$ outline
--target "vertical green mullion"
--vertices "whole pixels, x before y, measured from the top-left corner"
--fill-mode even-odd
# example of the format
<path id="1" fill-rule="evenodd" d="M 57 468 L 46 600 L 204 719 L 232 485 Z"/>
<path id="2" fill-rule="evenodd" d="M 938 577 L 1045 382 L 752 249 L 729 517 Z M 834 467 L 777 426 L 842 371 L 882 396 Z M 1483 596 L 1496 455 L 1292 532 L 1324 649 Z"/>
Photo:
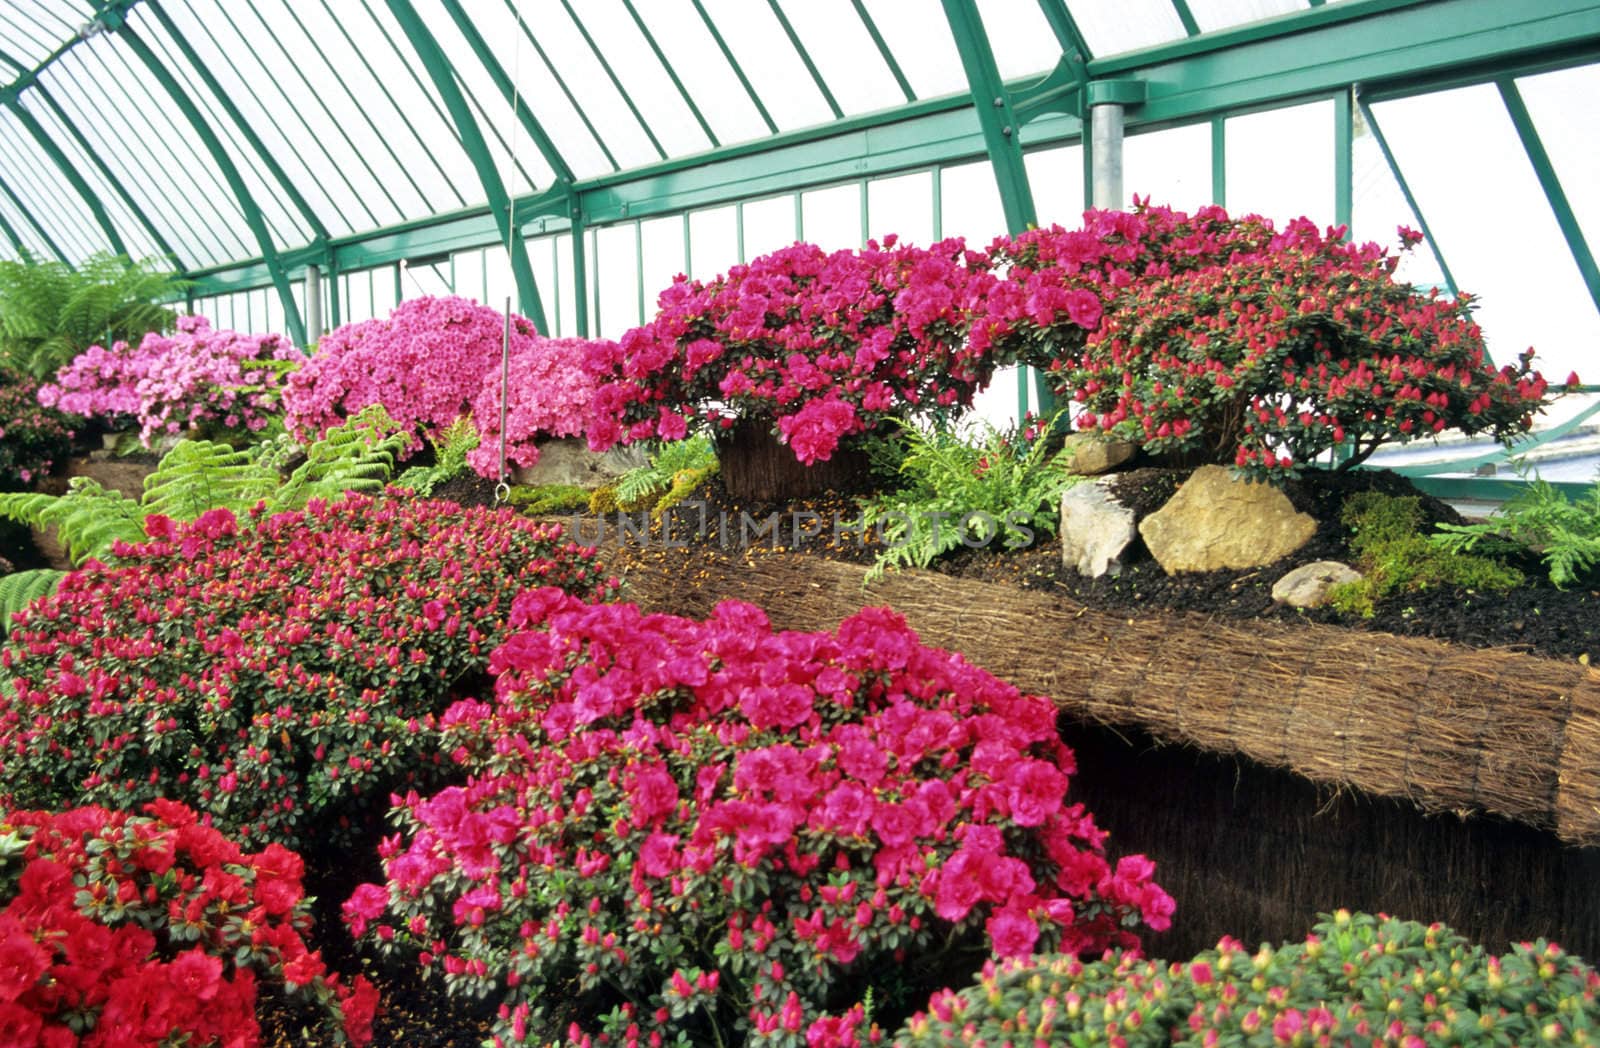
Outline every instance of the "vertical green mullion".
<path id="1" fill-rule="evenodd" d="M 778 128 L 729 46 L 704 8 L 702 0 L 690 0 L 703 24 L 710 34 L 771 133 L 778 134 Z"/>
<path id="2" fill-rule="evenodd" d="M 1192 37 L 1198 35 L 1200 31 L 1198 24 L 1191 11 L 1186 0 L 1169 0 L 1183 27 L 1187 36 Z"/>
<path id="3" fill-rule="evenodd" d="M 916 96 L 908 80 L 862 0 L 850 0 L 859 19 L 868 33 L 888 69 L 902 91 L 907 102 L 914 101 Z"/>
<path id="4" fill-rule="evenodd" d="M 580 214 L 573 218 L 571 225 L 577 336 L 581 338 L 589 337 L 588 281 L 587 264 L 588 254 L 585 239 L 588 232 Z"/>
<path id="5" fill-rule="evenodd" d="M 1087 116 L 1082 123 L 1082 129 L 1080 137 L 1081 149 L 1083 193 L 1083 208 L 1087 210 L 1094 207 L 1093 185 L 1094 177 L 1094 151 L 1091 131 Z"/>
<path id="6" fill-rule="evenodd" d="M 744 219 L 744 203 L 741 199 L 735 205 L 736 257 L 738 262 L 743 265 L 746 261 L 745 252 Z"/>
<path id="7" fill-rule="evenodd" d="M 870 228 L 870 208 L 869 189 L 867 180 L 861 180 L 858 185 L 860 232 L 858 247 L 864 248 L 871 235 Z"/>
<path id="8" fill-rule="evenodd" d="M 336 258 L 330 253 L 325 267 L 328 283 L 327 299 L 329 312 L 329 321 L 328 330 L 335 330 L 342 325 L 341 277 Z"/>
<path id="9" fill-rule="evenodd" d="M 1594 305 L 1600 311 L 1600 271 L 1549 155 L 1514 80 L 1503 76 L 1496 83 L 1528 159 L 1533 167 L 1549 206 L 1557 221 L 1572 256 L 1579 269 Z"/>
<path id="10" fill-rule="evenodd" d="M 347 99 L 351 100 L 360 116 L 426 207 L 433 211 L 433 205 L 411 173 L 411 165 L 402 160 L 389 141 L 390 137 L 373 120 L 369 107 L 358 102 L 358 96 L 350 90 L 337 63 L 331 61 L 314 35 L 306 27 L 295 10 L 293 0 L 284 0 L 280 5 L 286 12 L 332 75 Z M 467 200 L 450 179 L 425 143 L 422 151 L 438 170 L 460 206 L 467 206 Z M 399 111 L 400 119 L 410 128 L 403 111 Z M 246 1 L 255 11 L 255 0 Z M 410 66 L 402 60 L 402 65 Z"/>
<path id="11" fill-rule="evenodd" d="M 930 169 L 932 201 L 932 227 L 933 238 L 936 242 L 943 239 L 942 214 L 942 167 L 936 165 Z"/>
<path id="12" fill-rule="evenodd" d="M 1335 111 L 1334 134 L 1334 158 L 1335 222 L 1345 228 L 1345 239 L 1351 239 L 1353 220 L 1353 161 L 1354 111 L 1352 89 L 1346 88 L 1334 97 Z"/>
<path id="13" fill-rule="evenodd" d="M 574 173 L 528 106 L 520 92 L 457 0 L 441 0 L 464 39 L 508 104 L 559 180 L 569 183 L 575 180 Z"/>
<path id="14" fill-rule="evenodd" d="M 555 63 L 551 60 L 536 36 L 523 20 L 514 0 L 506 0 L 506 4 L 515 17 L 524 37 L 531 45 L 584 125 L 614 171 L 620 171 L 620 166 L 597 129 L 565 81 Z"/>
<path id="15" fill-rule="evenodd" d="M 1372 109 L 1365 101 L 1358 98 L 1358 106 L 1379 147 L 1392 175 L 1395 179 L 1407 204 L 1425 237 L 1445 279 L 1447 288 L 1453 297 L 1459 294 L 1459 290 L 1443 254 L 1442 248 L 1431 232 L 1425 217 L 1413 193 L 1390 148 Z"/>
<path id="16" fill-rule="evenodd" d="M 410 41 L 455 123 L 458 136 L 482 183 L 489 206 L 507 248 L 518 292 L 520 311 L 532 321 L 536 329 L 545 330 L 547 325 L 538 291 L 534 281 L 525 241 L 514 221 L 511 199 L 499 175 L 469 106 L 455 79 L 454 73 L 429 30 L 409 0 L 388 0 L 389 9 Z"/>
<path id="17" fill-rule="evenodd" d="M 778 0 L 768 0 L 768 5 L 828 106 L 835 119 L 842 119 L 844 115 L 841 108 L 793 27 L 783 12 Z"/>
<path id="18" fill-rule="evenodd" d="M 161 25 L 167 35 L 273 178 L 289 200 L 304 219 L 315 237 L 326 240 L 330 233 L 251 125 L 167 14 L 158 0 L 147 0 L 146 7 Z"/>
<path id="19" fill-rule="evenodd" d="M 795 238 L 797 242 L 805 242 L 804 228 L 803 197 L 801 192 L 797 190 L 793 195 Z"/>
<path id="20" fill-rule="evenodd" d="M 642 221 L 635 221 L 635 239 L 637 300 L 638 324 L 643 325 L 645 321 L 646 296 L 644 281 L 642 233 Z"/>
<path id="21" fill-rule="evenodd" d="M 602 293 L 600 275 L 598 229 L 586 231 L 586 236 L 592 235 L 592 241 L 587 244 L 587 263 L 593 267 L 591 325 L 597 336 L 602 334 L 602 318 L 601 305 Z"/>
<path id="22" fill-rule="evenodd" d="M 172 245 L 153 223 L 119 178 L 115 176 L 97 150 L 92 147 L 82 132 L 55 100 L 42 84 L 35 84 L 33 91 L 51 111 L 56 121 L 68 134 L 106 182 L 113 190 L 131 215 L 142 227 L 159 249 L 174 262 L 175 266 L 181 271 L 184 267 Z"/>
<path id="23" fill-rule="evenodd" d="M 365 203 L 364 195 L 358 192 L 344 171 L 344 165 L 336 161 L 321 136 L 314 131 L 299 107 L 293 104 L 284 90 L 274 79 L 273 83 L 283 104 L 281 108 L 293 113 L 304 134 L 304 140 L 314 143 L 328 165 L 325 170 L 331 170 L 346 187 L 352 197 L 373 225 L 380 224 L 376 214 Z M 206 21 L 199 18 L 187 1 L 183 0 L 190 12 L 237 79 L 248 84 L 248 80 L 233 61 L 231 54 L 234 49 L 224 45 Z M 286 132 L 272 114 L 279 106 L 265 104 L 252 90 L 252 97 L 267 116 L 268 121 L 285 142 L 298 142 L 298 138 Z M 224 5 L 218 5 L 218 12 L 246 49 L 250 46 Z M 345 215 L 324 188 L 323 193 L 347 228 L 356 228 L 358 224 Z M 302 156 L 301 163 L 311 170 Z"/>
<path id="24" fill-rule="evenodd" d="M 127 248 L 99 198 L 75 166 L 71 164 L 60 148 L 18 100 L 11 98 L 8 104 L 12 112 L 82 198 L 103 231 L 114 254 L 128 255 Z"/>
<path id="25" fill-rule="evenodd" d="M 397 305 L 404 300 L 404 271 L 403 262 L 394 264 L 394 281 L 395 303 Z"/>
<path id="26" fill-rule="evenodd" d="M 305 328 L 285 272 L 260 211 L 237 169 L 224 149 L 214 130 L 206 123 L 192 99 L 185 94 L 170 71 L 163 65 L 143 39 L 124 21 L 121 30 L 121 37 L 146 66 L 152 76 L 167 92 L 211 154 L 213 160 L 232 189 L 244 214 L 245 221 L 254 234 L 284 310 L 289 333 L 296 345 L 305 346 Z"/>
<path id="27" fill-rule="evenodd" d="M 560 337 L 563 332 L 563 294 L 560 279 L 560 271 L 558 245 L 559 236 L 550 236 L 549 240 L 554 301 L 553 305 L 554 315 L 553 328 L 548 334 L 552 337 Z"/>
<path id="28" fill-rule="evenodd" d="M 1226 208 L 1226 181 L 1227 161 L 1226 138 L 1226 117 L 1218 115 L 1210 119 L 1211 139 L 1211 190 L 1213 202 L 1218 206 Z"/>
<path id="29" fill-rule="evenodd" d="M 720 145 L 718 138 L 669 61 L 637 11 L 632 0 L 621 0 L 624 6 L 647 43 L 714 148 Z"/>
<path id="30" fill-rule="evenodd" d="M 693 275 L 694 271 L 692 252 L 690 212 L 686 211 L 682 215 L 682 232 L 684 255 L 684 271 L 686 275 Z"/>
<path id="31" fill-rule="evenodd" d="M 624 86 L 589 31 L 568 0 L 559 0 L 563 8 L 629 110 L 662 160 L 667 158 L 666 152 L 650 126 Z"/>

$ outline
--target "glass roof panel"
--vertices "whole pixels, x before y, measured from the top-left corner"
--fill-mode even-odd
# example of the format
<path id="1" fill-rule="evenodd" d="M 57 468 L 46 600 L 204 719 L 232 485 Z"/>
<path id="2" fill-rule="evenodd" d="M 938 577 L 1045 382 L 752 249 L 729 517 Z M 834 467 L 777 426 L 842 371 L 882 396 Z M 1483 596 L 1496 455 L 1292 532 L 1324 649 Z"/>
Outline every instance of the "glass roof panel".
<path id="1" fill-rule="evenodd" d="M 1592 251 L 1600 251 L 1600 137 L 1597 133 L 1593 102 L 1600 97 L 1600 65 L 1589 65 L 1517 79 L 1517 87 L 1533 119 L 1541 141 L 1554 166 L 1563 191 Z"/>
<path id="2" fill-rule="evenodd" d="M 16 206 L 5 191 L 10 188 L 10 180 L 8 176 L 0 175 L 0 181 L 5 184 L 0 189 L 0 217 L 21 242 L 23 247 L 39 259 L 51 259 L 55 257 L 44 238 L 37 229 Z"/>
<path id="3" fill-rule="evenodd" d="M 1372 109 L 1401 170 L 1418 199 L 1442 253 L 1461 288 L 1478 296 L 1478 317 L 1495 360 L 1504 363 L 1531 344 L 1538 351 L 1540 368 L 1559 377 L 1593 363 L 1592 346 L 1600 341 L 1600 320 L 1497 90 L 1490 84 L 1376 103 Z M 1463 178 L 1460 161 L 1460 129 L 1471 127 L 1474 142 L 1472 178 Z"/>
<path id="4" fill-rule="evenodd" d="M 1398 248 L 1397 227 L 1419 228 L 1423 220 L 1414 214 L 1405 198 L 1404 191 L 1391 170 L 1380 145 L 1361 113 L 1356 112 L 1352 145 L 1352 239 L 1359 243 L 1375 242 L 1392 249 Z M 1396 277 L 1421 287 L 1444 287 L 1446 283 L 1432 244 L 1426 243 L 1401 254 Z"/>
<path id="5" fill-rule="evenodd" d="M 978 0 L 978 8 L 1002 78 L 1013 79 L 1044 73 L 1052 69 L 1060 58 L 1062 50 L 1038 3 L 1021 0 Z"/>
<path id="6" fill-rule="evenodd" d="M 901 0 L 864 0 L 864 5 L 905 74 L 918 98 L 928 98 L 968 91 L 960 57 L 946 19 L 941 16 L 922 19 L 907 18 Z"/>
<path id="7" fill-rule="evenodd" d="M 904 94 L 865 25 L 848 0 L 780 0 L 780 5 L 844 114 L 855 114 L 886 108 L 907 101 Z"/>
<path id="8" fill-rule="evenodd" d="M 712 19 L 780 130 L 788 130 L 824 123 L 833 116 L 825 99 L 768 4 L 755 0 L 701 0 L 702 5 Z"/>
<path id="9" fill-rule="evenodd" d="M 1262 20 L 1291 12 L 1307 10 L 1309 6 L 1306 0 L 1188 0 L 1189 8 L 1202 33 Z"/>
<path id="10" fill-rule="evenodd" d="M 0 115 L 0 167 L 9 186 L 33 216 L 70 255 L 77 257 L 108 250 L 109 244 L 103 232 L 82 199 L 66 182 L 57 168 L 11 112 L 7 111 Z"/>
<path id="11" fill-rule="evenodd" d="M 79 0 L 64 0 L 60 3 L 45 4 L 35 0 L 16 0 L 0 8 L 0 49 L 30 67 L 36 67 L 66 41 L 76 35 L 77 29 L 89 22 L 93 15 L 92 6 Z"/>
<path id="12" fill-rule="evenodd" d="M 733 67 L 723 55 L 710 31 L 689 0 L 634 0 L 633 6 L 723 145 L 767 135 L 769 130 L 750 94 L 741 83 Z"/>
<path id="13" fill-rule="evenodd" d="M 1093 57 L 1103 57 L 1184 38 L 1186 34 L 1182 22 L 1170 0 L 1122 0 L 1118 3 L 1080 2 L 1070 4 L 1069 9 Z"/>

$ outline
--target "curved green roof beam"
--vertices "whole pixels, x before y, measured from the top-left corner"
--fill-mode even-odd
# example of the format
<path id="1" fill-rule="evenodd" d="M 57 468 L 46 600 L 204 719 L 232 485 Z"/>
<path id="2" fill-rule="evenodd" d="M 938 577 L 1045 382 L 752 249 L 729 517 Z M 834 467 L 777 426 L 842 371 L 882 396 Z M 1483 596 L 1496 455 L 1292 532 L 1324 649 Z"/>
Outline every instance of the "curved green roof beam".
<path id="1" fill-rule="evenodd" d="M 6 218 L 4 214 L 0 212 L 0 232 L 4 232 L 18 255 L 24 257 L 29 250 L 20 238 L 16 230 Z"/>
<path id="2" fill-rule="evenodd" d="M 51 137 L 45 132 L 33 115 L 24 108 L 14 95 L 6 94 L 4 98 L 5 104 L 78 193 L 104 233 L 114 254 L 128 255 L 127 248 L 99 198 L 75 166 L 71 163 Z"/>
<path id="3" fill-rule="evenodd" d="M 116 27 L 121 37 L 167 93 L 190 124 L 237 199 L 245 220 L 261 249 L 262 255 L 283 308 L 290 336 L 297 345 L 305 346 L 305 328 L 293 292 L 262 214 L 236 166 L 222 145 L 214 129 L 206 122 L 192 98 L 183 90 L 171 72 L 125 20 Z"/>
<path id="4" fill-rule="evenodd" d="M 509 254 L 521 308 L 541 333 L 547 332 L 546 321 L 524 240 L 512 219 L 512 202 L 495 166 L 479 127 L 447 61 L 434 38 L 409 0 L 387 0 L 388 7 L 416 51 L 455 124 L 458 135 L 483 184 L 489 206 Z"/>
<path id="5" fill-rule="evenodd" d="M 327 239 L 330 233 L 262 140 L 219 82 L 166 12 L 158 0 L 148 0 L 147 6 L 188 63 L 242 135 L 314 233 L 320 239 Z"/>

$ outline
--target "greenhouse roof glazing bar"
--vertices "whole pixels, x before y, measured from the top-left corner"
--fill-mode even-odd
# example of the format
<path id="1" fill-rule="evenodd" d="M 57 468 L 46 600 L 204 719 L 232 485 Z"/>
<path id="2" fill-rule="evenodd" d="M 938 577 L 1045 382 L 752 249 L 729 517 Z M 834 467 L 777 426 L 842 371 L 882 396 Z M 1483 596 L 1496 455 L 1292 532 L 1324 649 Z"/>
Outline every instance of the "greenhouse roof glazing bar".
<path id="1" fill-rule="evenodd" d="M 596 59 L 660 158 L 665 159 L 667 154 L 651 127 L 642 114 L 584 23 L 573 8 L 569 0 L 558 0 Z"/>
<path id="2" fill-rule="evenodd" d="M 535 51 L 600 150 L 613 171 L 620 171 L 621 167 L 601 135 L 561 74 L 559 69 L 550 58 L 527 23 L 523 20 L 514 0 L 505 0 L 508 9 L 513 13 L 525 39 L 532 45 Z"/>
<path id="3" fill-rule="evenodd" d="M 690 0 L 706 28 L 753 103 L 770 133 L 776 135 L 779 131 L 776 124 L 718 28 L 706 11 L 701 0 Z"/>

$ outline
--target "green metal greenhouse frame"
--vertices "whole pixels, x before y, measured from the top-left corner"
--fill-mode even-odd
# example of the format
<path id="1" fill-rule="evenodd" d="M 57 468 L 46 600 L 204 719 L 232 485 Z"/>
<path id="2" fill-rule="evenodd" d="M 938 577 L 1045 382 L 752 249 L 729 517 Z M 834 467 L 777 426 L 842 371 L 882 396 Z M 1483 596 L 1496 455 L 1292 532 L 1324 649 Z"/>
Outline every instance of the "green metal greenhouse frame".
<path id="1" fill-rule="evenodd" d="M 658 100 L 639 93 L 638 77 L 597 34 L 596 0 L 549 0 L 544 21 L 526 20 L 513 0 L 433 0 L 325 0 L 298 5 L 259 0 L 72 0 L 70 17 L 21 1 L 0 3 L 0 111 L 0 221 L 0 235 L 18 252 L 39 250 L 70 263 L 98 249 L 132 254 L 145 244 L 191 280 L 194 299 L 271 288 L 291 337 L 304 345 L 344 317 L 340 276 L 497 245 L 507 250 L 519 308 L 545 330 L 549 294 L 540 294 L 527 237 L 569 234 L 577 333 L 589 333 L 591 230 L 635 222 L 656 217 L 683 215 L 686 242 L 692 210 L 793 193 L 800 236 L 800 192 L 859 183 L 889 175 L 931 170 L 937 235 L 941 168 L 981 159 L 991 164 L 1007 228 L 1016 232 L 1038 221 L 1025 152 L 1081 143 L 1085 206 L 1122 206 L 1121 147 L 1124 135 L 1197 123 L 1210 124 L 1213 198 L 1226 196 L 1227 118 L 1315 100 L 1333 102 L 1334 222 L 1351 224 L 1353 130 L 1359 121 L 1373 136 L 1428 242 L 1427 201 L 1413 193 L 1374 113 L 1375 104 L 1471 84 L 1495 87 L 1595 309 L 1600 311 L 1600 271 L 1571 197 L 1516 85 L 1519 77 L 1600 62 L 1600 0 L 1298 0 L 1301 10 L 1202 32 L 1202 0 L 1149 0 L 1143 7 L 1182 27 L 1182 37 L 1122 53 L 1093 54 L 1079 20 L 1111 0 L 908 0 L 894 9 L 943 20 L 954 43 L 965 91 L 919 97 L 905 51 L 889 40 L 884 3 L 848 2 L 899 103 L 847 114 L 822 60 L 780 0 L 767 0 L 775 48 L 788 48 L 832 119 L 786 130 L 726 22 L 707 0 L 687 0 L 712 59 L 725 63 L 761 136 L 732 142 L 661 36 L 652 0 L 605 0 L 614 24 L 643 41 L 664 73 Z M 1016 41 L 994 31 L 994 12 L 1006 2 L 1049 30 L 1053 66 L 1025 78 L 1003 78 L 999 59 Z M 310 43 L 320 68 L 279 71 L 269 92 L 250 89 L 235 41 L 253 40 L 259 53 L 282 49 L 289 33 Z M 534 98 L 485 23 L 514 16 L 517 53 L 552 83 Z M 584 103 L 599 90 L 627 111 L 635 164 Z M 580 164 L 549 117 L 572 111 L 599 149 Z M 576 51 L 595 75 L 581 83 L 562 77 Z M 564 16 L 579 34 L 546 39 L 545 26 Z M 655 117 L 668 102 L 686 117 L 680 130 Z M 684 153 L 666 142 L 669 133 L 710 145 Z M 187 189 L 159 176 L 180 167 L 195 183 Z M 1450 291 L 1456 281 L 1441 251 L 1436 262 Z M 401 198 L 423 201 L 427 214 L 408 214 Z M 338 28 L 318 36 L 312 16 Z"/>

